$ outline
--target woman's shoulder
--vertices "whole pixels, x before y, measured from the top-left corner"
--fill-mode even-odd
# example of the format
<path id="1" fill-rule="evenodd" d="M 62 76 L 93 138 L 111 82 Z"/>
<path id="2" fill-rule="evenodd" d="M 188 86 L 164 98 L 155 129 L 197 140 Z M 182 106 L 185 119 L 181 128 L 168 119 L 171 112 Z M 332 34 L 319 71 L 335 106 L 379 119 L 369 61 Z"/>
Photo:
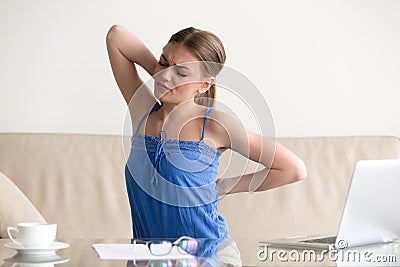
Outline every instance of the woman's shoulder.
<path id="1" fill-rule="evenodd" d="M 210 112 L 209 113 L 208 117 L 213 120 L 213 121 L 218 122 L 221 124 L 229 123 L 235 121 L 237 124 L 238 120 L 231 115 L 226 112 L 220 110 L 216 108 L 212 108 Z"/>
<path id="2" fill-rule="evenodd" d="M 210 128 L 210 130 L 214 131 L 216 135 L 217 134 L 226 134 L 231 135 L 232 133 L 240 131 L 241 132 L 246 131 L 245 125 L 241 122 L 239 118 L 228 113 L 217 109 L 214 109 L 209 115 L 209 122 L 207 122 Z"/>
<path id="3" fill-rule="evenodd" d="M 240 121 L 231 115 L 226 112 L 217 109 L 213 109 L 212 112 L 210 112 L 208 117 L 207 124 L 208 135 L 218 139 L 221 139 L 221 142 L 224 143 L 229 141 L 230 132 L 234 129 L 237 129 L 241 125 Z M 222 142 L 222 140 L 226 141 Z"/>

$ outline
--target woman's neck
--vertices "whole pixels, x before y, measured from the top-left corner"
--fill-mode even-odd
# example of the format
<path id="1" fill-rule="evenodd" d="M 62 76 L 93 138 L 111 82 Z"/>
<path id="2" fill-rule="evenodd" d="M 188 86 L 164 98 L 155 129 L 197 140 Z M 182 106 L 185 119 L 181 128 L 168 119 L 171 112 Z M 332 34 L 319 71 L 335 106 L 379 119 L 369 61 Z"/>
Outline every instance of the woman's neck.
<path id="1" fill-rule="evenodd" d="M 175 103 L 162 103 L 162 105 L 160 109 L 158 111 L 160 116 L 164 119 L 168 117 L 171 112 L 176 112 L 179 114 L 190 114 L 193 109 L 198 107 L 198 105 L 193 101 L 185 101 L 185 102 L 177 104 Z"/>

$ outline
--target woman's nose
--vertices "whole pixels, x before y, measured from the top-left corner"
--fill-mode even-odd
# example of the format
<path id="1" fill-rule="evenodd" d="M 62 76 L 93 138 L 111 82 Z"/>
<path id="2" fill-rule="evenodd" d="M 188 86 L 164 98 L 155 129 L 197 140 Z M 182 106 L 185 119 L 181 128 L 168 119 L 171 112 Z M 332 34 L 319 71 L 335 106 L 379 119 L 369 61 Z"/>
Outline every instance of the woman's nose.
<path id="1" fill-rule="evenodd" d="M 172 68 L 170 67 L 168 67 L 161 70 L 156 73 L 157 77 L 157 80 L 161 82 L 167 82 L 171 81 L 172 77 Z"/>

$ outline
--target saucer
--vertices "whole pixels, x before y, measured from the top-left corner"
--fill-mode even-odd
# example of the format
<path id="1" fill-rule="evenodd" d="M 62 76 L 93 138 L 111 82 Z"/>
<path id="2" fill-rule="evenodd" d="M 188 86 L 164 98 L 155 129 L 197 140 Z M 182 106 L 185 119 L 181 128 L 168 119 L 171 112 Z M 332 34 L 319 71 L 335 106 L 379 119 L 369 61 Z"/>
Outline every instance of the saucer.
<path id="1" fill-rule="evenodd" d="M 55 254 L 49 255 L 40 255 L 20 254 L 18 253 L 12 257 L 5 259 L 4 260 L 4 261 L 14 263 L 18 263 L 39 264 L 58 264 L 67 262 L 70 260 L 67 258 L 65 258 Z"/>
<path id="2" fill-rule="evenodd" d="M 70 244 L 59 242 L 55 242 L 49 246 L 47 247 L 26 247 L 21 244 L 13 243 L 15 242 L 12 242 L 4 244 L 4 247 L 11 249 L 17 250 L 18 254 L 30 254 L 28 255 L 37 254 L 55 254 L 55 251 L 61 249 L 68 248 Z"/>

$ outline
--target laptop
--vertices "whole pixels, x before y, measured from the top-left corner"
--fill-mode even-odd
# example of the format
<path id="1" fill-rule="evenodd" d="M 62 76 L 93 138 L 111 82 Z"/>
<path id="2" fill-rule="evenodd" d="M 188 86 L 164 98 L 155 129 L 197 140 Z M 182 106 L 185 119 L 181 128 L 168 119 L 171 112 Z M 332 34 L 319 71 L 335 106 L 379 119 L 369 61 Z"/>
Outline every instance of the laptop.
<path id="1" fill-rule="evenodd" d="M 342 249 L 378 243 L 384 243 L 391 242 L 400 239 L 400 159 L 387 159 L 383 160 L 361 160 L 356 163 L 342 216 L 338 232 L 336 236 L 321 236 L 315 235 L 281 239 L 259 242 L 276 247 L 327 249 L 333 248 L 338 249 Z"/>

